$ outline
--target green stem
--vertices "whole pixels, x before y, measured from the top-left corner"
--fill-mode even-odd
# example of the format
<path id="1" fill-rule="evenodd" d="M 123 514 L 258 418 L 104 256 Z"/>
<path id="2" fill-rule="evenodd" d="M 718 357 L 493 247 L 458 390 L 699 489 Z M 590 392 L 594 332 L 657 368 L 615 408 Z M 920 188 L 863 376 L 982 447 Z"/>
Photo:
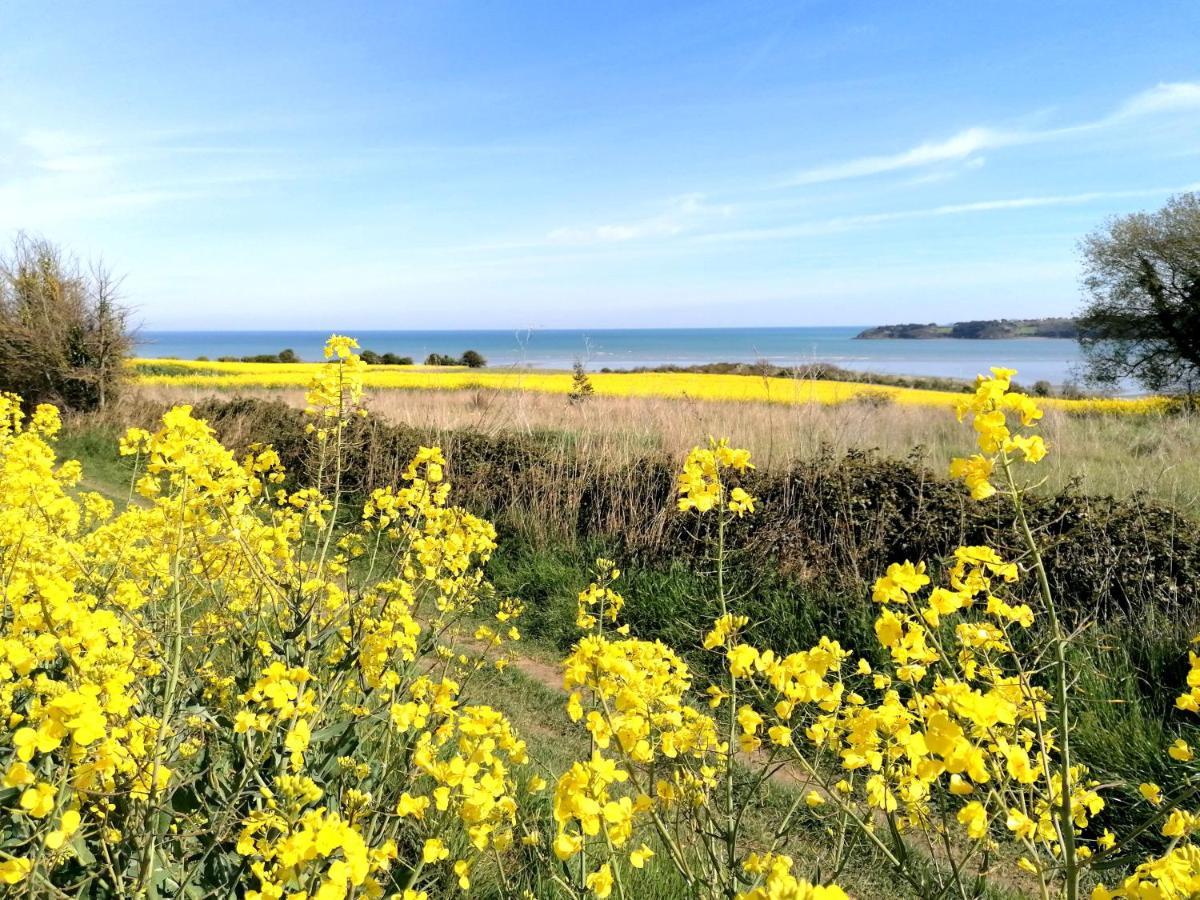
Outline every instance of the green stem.
<path id="1" fill-rule="evenodd" d="M 1040 594 L 1050 617 L 1053 634 L 1055 680 L 1055 703 L 1057 707 L 1060 757 L 1060 803 L 1058 809 L 1058 826 L 1063 852 L 1064 887 L 1066 900 L 1077 900 L 1079 885 L 1079 867 L 1071 807 L 1072 788 L 1071 777 L 1070 717 L 1067 693 L 1069 676 L 1066 655 L 1067 640 L 1057 613 L 1042 555 L 1025 513 L 1021 498 L 1021 491 L 1016 485 L 1011 463 L 1006 453 L 1001 453 L 1001 461 L 1014 503 L 1017 522 L 1032 559 Z"/>

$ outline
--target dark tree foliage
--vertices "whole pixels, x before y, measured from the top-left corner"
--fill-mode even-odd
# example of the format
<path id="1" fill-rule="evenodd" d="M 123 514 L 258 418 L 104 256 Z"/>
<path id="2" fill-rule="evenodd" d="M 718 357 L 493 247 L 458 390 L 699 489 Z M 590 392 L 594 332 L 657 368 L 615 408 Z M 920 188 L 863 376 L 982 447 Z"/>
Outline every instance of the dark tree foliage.
<path id="1" fill-rule="evenodd" d="M 480 368 L 487 365 L 487 359 L 475 350 L 466 350 L 462 356 L 457 358 L 447 354 L 431 353 L 425 358 L 425 366 L 463 366 L 471 368 Z"/>
<path id="2" fill-rule="evenodd" d="M 582 403 L 594 394 L 594 388 L 587 373 L 582 361 L 576 360 L 573 365 L 572 386 L 568 396 L 569 402 L 576 404 Z"/>
<path id="3" fill-rule="evenodd" d="M 118 282 L 101 263 L 86 270 L 49 241 L 22 234 L 17 236 L 9 253 L 0 258 L 0 390 L 15 392 L 31 404 L 50 402 L 75 410 L 103 408 L 113 397 L 124 378 L 124 361 L 134 343 L 128 327 L 129 310 L 119 303 Z"/>
<path id="4" fill-rule="evenodd" d="M 412 365 L 414 360 L 410 357 L 400 356 L 392 352 L 378 353 L 372 350 L 367 349 L 362 351 L 360 355 L 363 361 L 369 365 Z"/>
<path id="5" fill-rule="evenodd" d="M 1150 391 L 1195 395 L 1200 389 L 1200 194 L 1188 193 L 1172 197 L 1160 211 L 1117 217 L 1089 236 L 1081 244 L 1084 262 L 1083 286 L 1088 299 L 1079 319 L 1080 338 L 1090 382 L 1109 386 L 1129 378 Z"/>

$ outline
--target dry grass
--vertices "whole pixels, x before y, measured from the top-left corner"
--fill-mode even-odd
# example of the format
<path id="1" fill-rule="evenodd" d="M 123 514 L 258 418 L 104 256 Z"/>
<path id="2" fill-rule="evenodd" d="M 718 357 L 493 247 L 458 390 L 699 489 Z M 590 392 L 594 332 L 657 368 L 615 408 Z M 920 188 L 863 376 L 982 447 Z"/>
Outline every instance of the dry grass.
<path id="1" fill-rule="evenodd" d="M 907 456 L 917 448 L 929 465 L 942 470 L 952 456 L 970 452 L 970 436 L 946 409 L 852 401 L 834 406 L 815 404 L 789 405 L 634 397 L 593 397 L 575 406 L 561 396 L 540 393 L 477 389 L 460 391 L 378 390 L 371 394 L 370 408 L 388 420 L 436 430 L 468 429 L 490 434 L 556 432 L 580 455 L 617 464 L 656 449 L 679 456 L 709 435 L 728 436 L 735 444 L 751 448 L 760 467 L 775 468 L 828 451 L 838 454 L 853 449 L 876 449 L 889 456 Z M 1082 491 L 1120 497 L 1141 491 L 1193 512 L 1200 511 L 1200 417 L 1194 414 L 1125 416 L 1107 415 L 1079 416 L 1048 410 L 1042 428 L 1054 451 L 1041 467 L 1050 489 L 1064 488 L 1074 477 L 1082 477 Z M 141 397 L 160 402 L 193 402 L 222 392 L 207 388 L 142 386 Z M 302 390 L 243 390 L 238 393 L 277 398 L 302 407 Z"/>

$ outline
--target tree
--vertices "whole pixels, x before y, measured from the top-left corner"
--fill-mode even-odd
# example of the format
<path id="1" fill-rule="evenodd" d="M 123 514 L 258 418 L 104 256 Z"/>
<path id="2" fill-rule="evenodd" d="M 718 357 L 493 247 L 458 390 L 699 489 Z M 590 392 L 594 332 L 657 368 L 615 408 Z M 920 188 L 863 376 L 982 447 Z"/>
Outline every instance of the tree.
<path id="1" fill-rule="evenodd" d="M 573 365 L 572 385 L 568 397 L 571 404 L 579 404 L 593 395 L 594 390 L 582 361 L 576 360 Z"/>
<path id="2" fill-rule="evenodd" d="M 1200 389 L 1200 193 L 1189 193 L 1173 196 L 1160 211 L 1116 217 L 1082 242 L 1084 269 L 1082 284 L 1088 301 L 1079 319 L 1080 339 L 1089 381 L 1110 386 L 1129 378 L 1148 390 L 1193 395 Z"/>
<path id="3" fill-rule="evenodd" d="M 487 359 L 475 350 L 468 350 L 463 353 L 460 361 L 462 365 L 471 368 L 480 368 L 487 365 Z"/>
<path id="4" fill-rule="evenodd" d="M 18 234 L 8 255 L 0 257 L 0 389 L 20 394 L 27 403 L 52 402 L 71 409 L 86 410 L 105 407 L 123 380 L 125 360 L 134 344 L 128 326 L 129 310 L 119 302 L 119 280 L 100 262 L 86 270 L 47 239 Z"/>
<path id="5" fill-rule="evenodd" d="M 295 363 L 301 360 L 294 350 L 290 348 L 286 348 L 278 353 L 278 361 L 281 363 Z"/>

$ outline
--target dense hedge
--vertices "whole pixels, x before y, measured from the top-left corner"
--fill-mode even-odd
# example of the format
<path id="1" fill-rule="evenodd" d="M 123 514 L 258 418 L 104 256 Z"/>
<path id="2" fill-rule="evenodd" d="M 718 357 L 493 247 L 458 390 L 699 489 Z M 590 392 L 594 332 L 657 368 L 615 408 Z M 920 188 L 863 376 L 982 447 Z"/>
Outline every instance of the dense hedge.
<path id="1" fill-rule="evenodd" d="M 349 478 L 350 489 L 361 492 L 394 481 L 419 445 L 437 442 L 445 449 L 459 502 L 507 528 L 558 539 L 602 539 L 634 562 L 652 564 L 703 557 L 704 535 L 694 532 L 695 519 L 673 513 L 673 486 L 678 460 L 652 454 L 632 465 L 615 466 L 574 451 L 568 435 L 482 434 L 468 431 L 432 432 L 367 418 L 354 433 Z M 934 473 L 916 457 L 893 459 L 855 450 L 843 456 L 829 455 L 798 463 L 787 471 L 755 472 L 746 485 L 760 500 L 759 512 L 734 529 L 732 542 L 795 583 L 860 587 L 898 559 L 937 561 L 960 544 L 989 543 L 1015 556 L 1020 552 L 1011 509 L 1004 501 L 970 502 L 961 487 Z M 1029 510 L 1033 525 L 1045 535 L 1049 576 L 1062 605 L 1078 620 L 1122 615 L 1162 617 L 1184 629 L 1195 624 L 1196 590 L 1200 582 L 1200 523 L 1159 502 L 1141 496 L 1121 500 L 1063 493 L 1036 498 Z M 282 403 L 237 399 L 207 402 L 198 410 L 233 444 L 269 439 L 292 470 L 309 464 L 303 414 Z"/>

